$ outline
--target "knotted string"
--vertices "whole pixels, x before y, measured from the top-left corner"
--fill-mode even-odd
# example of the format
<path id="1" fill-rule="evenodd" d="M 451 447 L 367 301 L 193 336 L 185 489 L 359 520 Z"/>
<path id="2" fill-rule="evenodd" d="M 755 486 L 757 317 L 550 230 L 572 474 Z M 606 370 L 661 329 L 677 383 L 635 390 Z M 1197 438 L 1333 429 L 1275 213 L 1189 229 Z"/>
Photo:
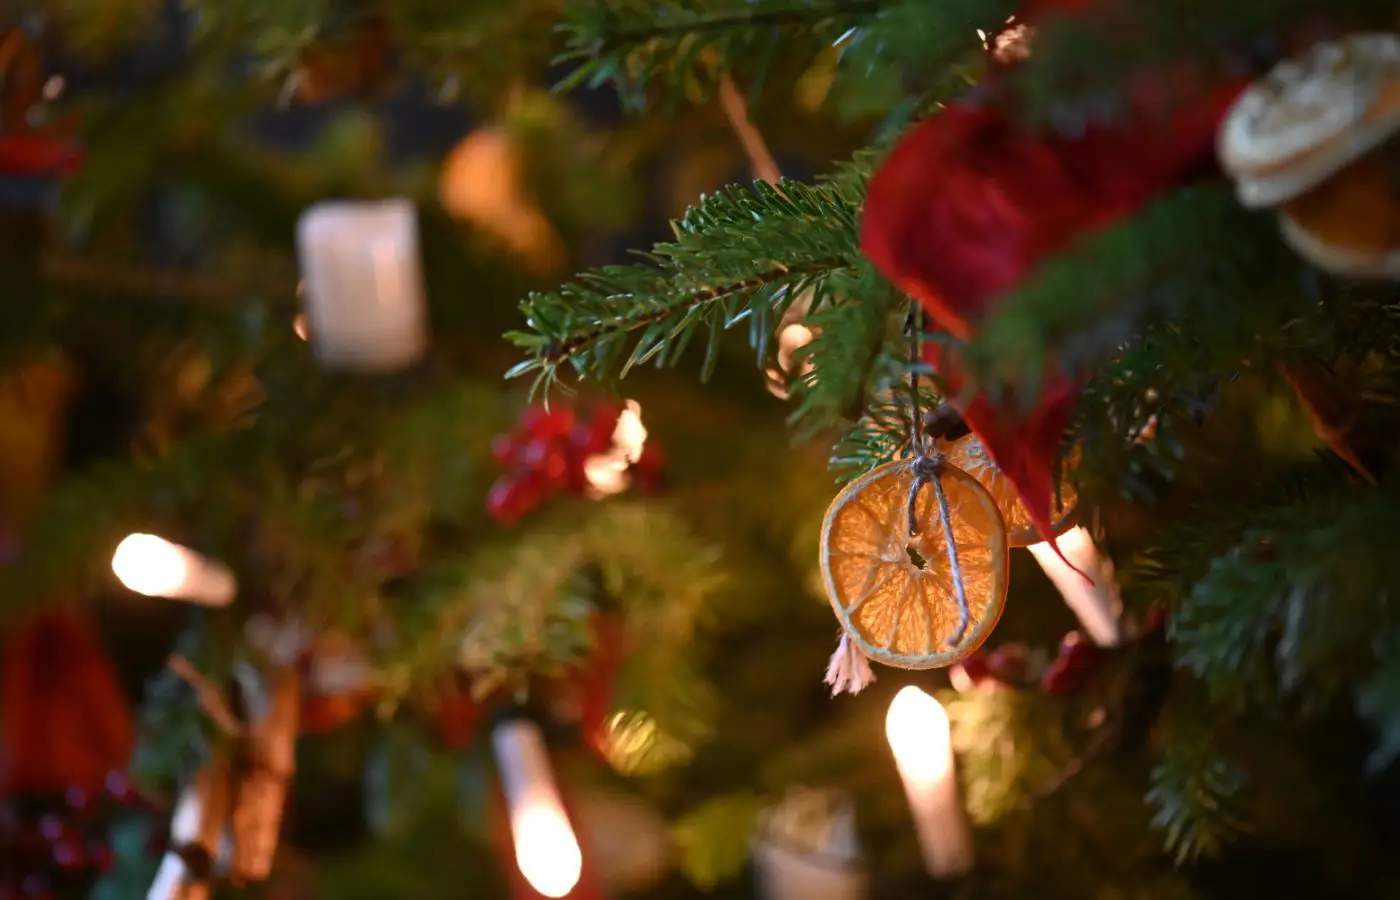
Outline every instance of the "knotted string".
<path id="1" fill-rule="evenodd" d="M 970 604 L 967 599 L 957 545 L 955 541 L 950 505 L 940 478 L 945 462 L 942 454 L 935 449 L 930 453 L 921 407 L 919 367 L 922 357 L 922 308 L 914 304 L 905 323 L 909 335 L 910 441 L 913 480 L 907 498 L 907 535 L 911 540 L 921 532 L 918 511 L 919 496 L 925 484 L 933 486 L 946 544 L 950 578 L 959 613 L 958 625 L 946 644 L 953 649 L 964 640 L 971 618 Z M 875 679 L 868 657 L 843 633 L 838 648 L 831 658 L 825 679 L 835 696 L 845 692 L 856 694 Z"/>
<path id="2" fill-rule="evenodd" d="M 922 308 L 916 304 L 911 311 L 907 325 L 910 337 L 910 436 L 914 479 L 910 487 L 907 505 L 908 534 L 911 539 L 919 534 L 920 526 L 917 508 L 919 496 L 924 486 L 931 483 L 934 489 L 946 543 L 951 583 L 959 612 L 959 624 L 947 643 L 949 647 L 955 647 L 963 640 L 971 618 L 951 517 L 950 506 L 940 478 L 944 465 L 943 455 L 935 449 L 930 455 L 920 407 L 919 365 L 921 358 Z"/>

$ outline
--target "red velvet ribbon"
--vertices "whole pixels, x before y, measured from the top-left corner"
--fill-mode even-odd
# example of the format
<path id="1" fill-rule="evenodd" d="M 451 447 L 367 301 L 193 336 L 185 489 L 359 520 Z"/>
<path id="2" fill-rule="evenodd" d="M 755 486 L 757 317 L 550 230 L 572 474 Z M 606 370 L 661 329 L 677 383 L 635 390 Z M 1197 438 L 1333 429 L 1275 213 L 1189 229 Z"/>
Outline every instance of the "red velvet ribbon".
<path id="1" fill-rule="evenodd" d="M 9 634 L 3 642 L 3 701 L 0 705 L 0 795 L 60 793 L 71 786 L 97 791 L 111 771 L 124 769 L 134 743 L 134 723 L 128 701 L 119 684 L 116 673 L 90 621 L 76 611 L 63 610 L 41 614 Z"/>
<path id="2" fill-rule="evenodd" d="M 81 168 L 84 157 L 82 151 L 67 140 L 30 134 L 0 134 L 0 176 L 53 177 L 73 174 Z"/>
<path id="3" fill-rule="evenodd" d="M 1135 115 L 1127 124 L 1091 125 L 1075 137 L 1035 133 L 1019 125 L 998 106 L 956 102 L 910 129 L 870 182 L 862 224 L 861 247 L 878 270 L 924 306 L 938 328 L 961 341 L 974 339 L 978 322 L 1044 261 L 1095 231 L 1133 214 L 1153 198 L 1181 182 L 1211 156 L 1217 126 L 1242 84 L 1204 85 L 1189 72 L 1167 72 L 1134 85 Z M 1013 485 L 1041 535 L 1057 549 L 1052 529 L 1053 469 L 1060 441 L 1071 417 L 1083 381 L 1058 372 L 1048 373 L 1044 390 L 1029 415 L 1010 403 L 998 404 L 979 392 L 942 346 L 930 344 L 924 353 L 985 449 Z M 1093 9 L 1094 4 L 1058 1 L 1035 3 L 1035 13 L 1048 8 L 1061 12 Z"/>

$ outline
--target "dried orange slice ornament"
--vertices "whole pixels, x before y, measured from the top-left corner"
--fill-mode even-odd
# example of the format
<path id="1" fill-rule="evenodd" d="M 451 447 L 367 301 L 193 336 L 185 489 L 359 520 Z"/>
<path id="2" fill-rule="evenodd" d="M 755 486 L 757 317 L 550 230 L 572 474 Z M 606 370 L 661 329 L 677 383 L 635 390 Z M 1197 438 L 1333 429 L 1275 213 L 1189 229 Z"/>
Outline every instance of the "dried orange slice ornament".
<path id="1" fill-rule="evenodd" d="M 939 441 L 935 444 L 947 463 L 972 475 L 992 496 L 1003 517 L 1009 546 L 1014 548 L 1025 547 L 1045 541 L 1045 537 L 1039 533 L 1029 513 L 1025 508 L 1015 488 L 996 465 L 976 436 L 971 435 L 952 441 Z M 1052 498 L 1053 531 L 1057 537 L 1073 526 L 1077 493 L 1071 484 L 1063 482 L 1056 498 Z M 1078 449 L 1066 464 L 1069 468 L 1076 464 Z"/>
<path id="2" fill-rule="evenodd" d="M 820 540 L 820 566 L 828 598 L 845 632 L 826 676 L 835 693 L 857 693 L 874 678 L 868 661 L 906 669 L 927 669 L 951 665 L 972 653 L 989 635 L 1003 611 L 1008 585 L 1008 547 L 1006 529 L 994 498 L 973 476 L 937 457 L 921 457 L 884 464 L 852 482 L 834 499 L 825 516 Z"/>

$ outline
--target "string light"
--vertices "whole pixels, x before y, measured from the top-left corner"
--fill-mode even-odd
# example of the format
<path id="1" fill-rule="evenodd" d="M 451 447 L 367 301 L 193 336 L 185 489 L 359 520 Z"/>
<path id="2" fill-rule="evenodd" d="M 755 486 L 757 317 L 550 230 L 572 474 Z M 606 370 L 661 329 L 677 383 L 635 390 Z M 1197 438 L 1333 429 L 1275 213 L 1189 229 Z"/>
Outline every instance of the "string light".
<path id="1" fill-rule="evenodd" d="M 974 855 L 971 834 L 958 791 L 951 745 L 951 729 L 946 711 L 936 699 L 914 686 L 906 686 L 894 697 L 886 717 L 886 735 L 902 779 L 928 872 L 933 878 L 950 879 L 963 875 L 972 868 Z"/>
<path id="2" fill-rule="evenodd" d="M 584 473 L 590 488 L 589 495 L 596 499 L 623 492 L 630 484 L 629 467 L 640 459 L 649 433 L 641 420 L 641 406 L 636 400 L 627 400 L 614 428 L 611 447 L 607 452 L 590 456 L 584 460 Z"/>
<path id="3" fill-rule="evenodd" d="M 565 898 L 579 882 L 582 872 L 582 852 L 559 795 L 541 732 L 534 723 L 523 719 L 514 719 L 497 726 L 491 734 L 502 785 L 506 798 L 517 866 L 525 879 L 535 891 L 549 898 Z"/>
<path id="4" fill-rule="evenodd" d="M 111 562 L 113 573 L 123 585 L 134 592 L 149 596 L 186 600 L 209 606 L 224 606 L 232 601 L 237 592 L 236 578 L 227 567 L 196 552 L 151 534 L 138 533 L 127 536 L 116 548 Z"/>
<path id="5" fill-rule="evenodd" d="M 1081 622 L 1085 631 L 1096 644 L 1103 647 L 1117 646 L 1122 642 L 1121 599 L 1112 562 L 1096 545 L 1090 533 L 1081 526 L 1075 526 L 1057 537 L 1056 542 L 1063 558 L 1046 542 L 1037 543 L 1028 548 Z M 1092 581 L 1086 581 L 1081 572 L 1089 576 Z"/>

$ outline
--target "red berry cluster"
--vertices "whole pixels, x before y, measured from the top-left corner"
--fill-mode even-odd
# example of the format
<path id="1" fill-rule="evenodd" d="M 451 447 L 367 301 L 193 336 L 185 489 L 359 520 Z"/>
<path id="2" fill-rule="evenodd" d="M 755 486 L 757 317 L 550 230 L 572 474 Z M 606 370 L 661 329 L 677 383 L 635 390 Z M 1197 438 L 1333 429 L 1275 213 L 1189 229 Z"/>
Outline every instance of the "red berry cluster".
<path id="1" fill-rule="evenodd" d="M 1062 695 L 1074 693 L 1082 689 L 1107 655 L 1107 651 L 1085 638 L 1080 632 L 1072 631 L 1063 638 L 1057 657 L 1042 674 L 1040 681 L 1040 689 L 1047 694 Z"/>
<path id="2" fill-rule="evenodd" d="M 82 886 L 109 870 L 113 862 L 113 853 L 104 836 L 109 814 L 117 810 L 152 812 L 153 806 L 135 790 L 127 776 L 115 771 L 108 776 L 102 792 L 96 793 L 77 785 L 68 788 L 62 799 L 6 800 L 0 807 L 0 857 L 6 864 L 0 868 L 0 900 L 52 900 L 56 897 L 74 895 Z M 148 847 L 153 854 L 163 852 L 163 846 Z"/>
<path id="3" fill-rule="evenodd" d="M 507 471 L 489 490 L 486 503 L 488 513 L 499 522 L 509 524 L 517 521 L 551 497 L 560 493 L 585 495 L 589 486 L 585 465 L 588 459 L 613 452 L 613 437 L 621 412 L 617 406 L 609 404 L 597 407 L 590 415 L 581 416 L 571 407 L 555 406 L 547 410 L 541 405 L 530 406 L 522 413 L 515 431 L 495 437 L 492 443 L 492 455 Z M 644 444 L 640 458 L 628 469 L 633 484 L 644 491 L 659 487 L 665 460 L 653 439 Z"/>
<path id="4" fill-rule="evenodd" d="M 978 651 L 959 663 L 955 668 L 960 669 L 968 684 L 976 688 L 993 689 L 1001 685 L 1017 685 L 1027 681 L 1029 664 L 1027 648 L 1022 643 L 1003 644 L 991 652 Z M 958 678 L 955 684 L 962 679 Z"/>
<path id="5" fill-rule="evenodd" d="M 977 652 L 962 661 L 955 667 L 954 683 L 962 690 L 963 684 L 978 690 L 995 690 L 1002 687 L 1036 688 L 1045 693 L 1055 695 L 1072 694 L 1082 689 L 1109 653 L 1075 631 L 1066 635 L 1061 643 L 1057 657 L 1038 674 L 1032 669 L 1029 652 L 1023 644 L 1005 644 L 990 652 Z"/>

